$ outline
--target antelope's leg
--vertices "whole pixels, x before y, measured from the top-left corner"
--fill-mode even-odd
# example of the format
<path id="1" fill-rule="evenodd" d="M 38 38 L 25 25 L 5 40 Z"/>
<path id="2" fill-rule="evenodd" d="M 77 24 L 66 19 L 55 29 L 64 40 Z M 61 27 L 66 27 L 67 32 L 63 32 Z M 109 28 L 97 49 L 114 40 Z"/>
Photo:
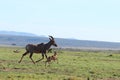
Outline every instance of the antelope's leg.
<path id="1" fill-rule="evenodd" d="M 59 63 L 58 60 L 58 58 L 56 58 L 57 62 L 57 65 Z"/>
<path id="2" fill-rule="evenodd" d="M 33 53 L 30 53 L 30 56 L 29 56 L 33 63 L 35 64 L 34 60 L 32 58 Z"/>
<path id="3" fill-rule="evenodd" d="M 45 52 L 45 56 L 47 60 L 47 56 Z"/>
<path id="4" fill-rule="evenodd" d="M 29 53 L 27 50 L 22 56 L 19 62 L 17 63 L 20 63 L 22 61 L 23 57 Z"/>
<path id="5" fill-rule="evenodd" d="M 45 68 L 46 66 L 46 65 L 48 61 L 45 61 Z"/>
<path id="6" fill-rule="evenodd" d="M 37 62 L 38 62 L 44 59 L 44 54 L 42 52 L 42 58 L 41 59 L 36 61 Z"/>

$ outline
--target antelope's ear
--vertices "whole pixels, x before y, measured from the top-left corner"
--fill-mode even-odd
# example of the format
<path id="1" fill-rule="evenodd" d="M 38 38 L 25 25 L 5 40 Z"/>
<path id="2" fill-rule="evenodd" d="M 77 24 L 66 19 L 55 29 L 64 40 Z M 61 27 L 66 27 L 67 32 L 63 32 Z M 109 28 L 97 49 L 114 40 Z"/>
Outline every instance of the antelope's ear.
<path id="1" fill-rule="evenodd" d="M 53 39 L 49 38 L 50 41 Z"/>

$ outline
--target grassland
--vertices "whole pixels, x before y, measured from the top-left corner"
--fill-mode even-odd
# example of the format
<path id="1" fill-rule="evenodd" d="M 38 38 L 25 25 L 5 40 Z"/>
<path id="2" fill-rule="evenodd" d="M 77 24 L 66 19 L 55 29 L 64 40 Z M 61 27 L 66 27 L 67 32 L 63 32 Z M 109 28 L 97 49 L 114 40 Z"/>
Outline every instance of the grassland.
<path id="1" fill-rule="evenodd" d="M 78 52 L 72 51 L 62 51 L 62 53 L 58 53 L 59 64 L 58 64 L 55 62 L 51 63 L 50 66 L 45 67 L 45 62 L 44 64 L 45 58 L 43 61 L 39 62 L 34 65 L 31 60 L 30 60 L 28 55 L 24 57 L 23 61 L 19 64 L 18 62 L 21 56 L 24 52 L 25 50 L 22 48 L 20 48 L 21 53 L 13 53 L 13 49 L 14 50 L 18 49 L 14 47 L 0 47 L 0 80 L 120 80 L 120 56 L 119 52 L 109 51 L 95 51 L 91 52 L 87 51 L 82 51 Z M 38 54 L 34 54 L 33 57 L 34 60 L 37 60 L 42 57 Z M 52 53 L 47 54 L 50 55 L 52 55 Z"/>

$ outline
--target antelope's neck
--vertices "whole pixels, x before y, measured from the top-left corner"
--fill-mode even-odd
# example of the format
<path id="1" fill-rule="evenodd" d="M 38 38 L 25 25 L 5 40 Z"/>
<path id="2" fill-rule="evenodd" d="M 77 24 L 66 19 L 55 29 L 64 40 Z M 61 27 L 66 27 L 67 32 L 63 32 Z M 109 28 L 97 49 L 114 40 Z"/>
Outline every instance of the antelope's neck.
<path id="1" fill-rule="evenodd" d="M 51 47 L 52 43 L 49 41 L 50 42 L 46 43 L 46 50 L 47 50 Z"/>

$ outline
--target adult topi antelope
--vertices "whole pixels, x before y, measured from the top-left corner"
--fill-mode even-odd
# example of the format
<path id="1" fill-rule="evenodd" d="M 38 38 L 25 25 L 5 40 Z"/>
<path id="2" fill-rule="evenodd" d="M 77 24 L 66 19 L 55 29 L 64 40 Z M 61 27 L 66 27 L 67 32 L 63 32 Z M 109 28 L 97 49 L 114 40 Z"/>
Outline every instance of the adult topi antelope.
<path id="1" fill-rule="evenodd" d="M 26 51 L 22 56 L 19 62 L 20 63 L 22 61 L 23 57 L 29 53 L 30 53 L 29 59 L 30 58 L 31 59 L 34 64 L 35 64 L 34 60 L 32 58 L 33 53 L 41 53 L 42 54 L 42 58 L 41 59 L 36 61 L 37 62 L 38 62 L 44 59 L 44 54 L 46 56 L 46 60 L 47 58 L 46 52 L 52 45 L 56 47 L 57 47 L 57 45 L 53 37 L 51 36 L 49 36 L 50 38 L 49 37 L 50 41 L 49 42 L 45 44 L 43 43 L 35 45 L 31 44 L 26 45 L 25 49 L 26 47 Z"/>

